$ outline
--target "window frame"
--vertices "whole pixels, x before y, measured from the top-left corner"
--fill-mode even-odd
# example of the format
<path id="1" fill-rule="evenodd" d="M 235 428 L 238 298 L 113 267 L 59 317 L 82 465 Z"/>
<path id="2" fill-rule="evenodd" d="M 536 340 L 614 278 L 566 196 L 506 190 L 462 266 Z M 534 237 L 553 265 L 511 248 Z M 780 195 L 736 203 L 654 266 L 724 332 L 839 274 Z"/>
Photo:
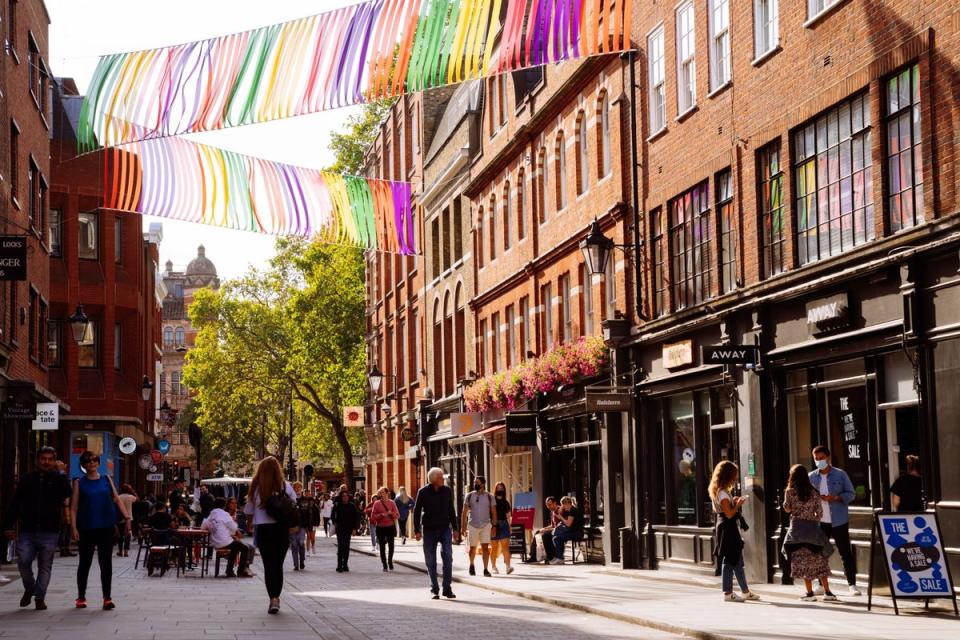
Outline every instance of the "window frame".
<path id="1" fill-rule="evenodd" d="M 512 228 L 512 208 L 511 203 L 512 193 L 510 181 L 506 180 L 504 186 L 502 204 L 503 228 L 504 248 L 504 252 L 508 251 L 512 245 L 512 240 L 511 236 Z"/>
<path id="2" fill-rule="evenodd" d="M 716 212 L 717 260 L 720 294 L 730 293 L 738 288 L 738 266 L 737 255 L 739 244 L 738 227 L 734 213 L 734 188 L 732 171 L 729 167 L 715 174 L 714 181 L 714 208 Z"/>
<path id="3" fill-rule="evenodd" d="M 788 271 L 786 251 L 789 228 L 788 211 L 783 200 L 784 194 L 783 184 L 785 174 L 780 156 L 782 151 L 781 139 L 777 137 L 761 147 L 757 152 L 757 162 L 758 212 L 759 222 L 758 227 L 761 269 L 761 278 L 767 279 Z M 774 231 L 772 219 L 779 214 L 780 232 Z M 771 219 L 769 239 L 765 232 L 767 218 Z M 766 200 L 765 184 L 770 184 L 770 200 Z M 772 171 L 772 164 L 763 160 L 767 159 L 776 160 L 776 170 Z M 778 260 L 774 261 L 776 249 L 779 249 Z M 776 199 L 773 198 L 776 189 Z"/>
<path id="4" fill-rule="evenodd" d="M 566 272 L 560 276 L 558 286 L 560 297 L 560 316 L 559 323 L 561 344 L 566 344 L 572 341 L 573 337 L 572 290 L 571 277 L 570 272 Z"/>
<path id="5" fill-rule="evenodd" d="M 884 211 L 885 223 L 891 233 L 898 233 L 923 224 L 926 220 L 924 200 L 925 187 L 923 171 L 923 118 L 922 113 L 923 99 L 920 88 L 920 74 L 919 63 L 915 61 L 885 78 L 883 82 L 884 192 Z M 910 186 L 894 193 L 894 179 L 893 162 L 896 157 L 902 173 L 902 166 L 898 160 L 902 157 L 910 158 Z M 912 203 L 911 224 L 903 225 L 904 216 L 901 204 L 900 225 L 893 225 L 893 203 L 898 200 L 903 202 L 903 196 L 908 190 L 911 191 L 910 199 Z M 899 83 L 905 74 L 909 80 L 909 96 L 905 105 L 899 107 L 891 112 L 893 106 L 891 100 L 891 81 L 898 81 L 898 99 L 902 96 L 899 90 Z M 904 117 L 908 115 L 913 116 L 908 118 L 910 142 L 908 152 L 898 145 L 896 153 L 892 151 L 891 124 L 898 123 L 898 140 L 902 140 L 902 126 Z M 901 178 L 900 185 L 904 184 Z"/>
<path id="6" fill-rule="evenodd" d="M 123 362 L 123 353 L 122 340 L 123 330 L 121 322 L 118 321 L 114 323 L 113 368 L 117 371 L 121 371 Z"/>
<path id="7" fill-rule="evenodd" d="M 10 157 L 10 187 L 11 199 L 15 206 L 19 209 L 20 205 L 18 196 L 20 184 L 19 179 L 19 146 L 21 130 L 15 119 L 11 117 L 10 124 L 10 147 L 9 151 Z"/>
<path id="8" fill-rule="evenodd" d="M 732 68 L 729 0 L 708 0 L 708 18 L 710 65 L 710 92 L 715 92 L 732 82 Z M 725 25 L 718 25 L 718 13 L 724 14 Z"/>
<path id="9" fill-rule="evenodd" d="M 582 282 L 581 287 L 581 296 L 583 321 L 582 334 L 588 336 L 592 336 L 594 332 L 593 283 L 593 276 L 587 268 L 585 263 L 579 264 L 579 271 Z"/>
<path id="10" fill-rule="evenodd" d="M 804 26 L 806 26 L 815 21 L 819 18 L 827 13 L 836 6 L 843 2 L 845 0 L 807 0 L 807 19 Z"/>
<path id="11" fill-rule="evenodd" d="M 47 243 L 50 257 L 62 257 L 63 210 L 59 208 L 54 209 L 49 209 L 47 229 Z"/>
<path id="12" fill-rule="evenodd" d="M 667 128 L 666 105 L 665 43 L 665 27 L 662 22 L 647 34 L 649 102 L 649 135 L 653 136 Z"/>
<path id="13" fill-rule="evenodd" d="M 557 135 L 554 165 L 555 171 L 555 209 L 557 213 L 562 213 L 566 208 L 568 204 L 566 184 L 565 178 L 567 174 L 566 149 L 565 133 L 561 130 Z"/>
<path id="14" fill-rule="evenodd" d="M 100 321 L 91 318 L 88 322 L 87 328 L 82 339 L 77 345 L 77 365 L 79 369 L 95 369 L 99 368 L 101 343 L 100 338 Z M 82 359 L 82 354 L 85 347 L 92 351 L 92 360 L 90 364 L 83 364 Z"/>
<path id="15" fill-rule="evenodd" d="M 675 13 L 676 35 L 675 33 L 677 85 L 678 118 L 694 109 L 697 104 L 696 77 L 696 13 L 693 0 L 686 0 L 677 6 Z M 689 52 L 685 47 L 685 43 L 689 43 Z M 689 11 L 689 16 L 684 15 Z M 685 25 L 690 28 L 685 29 Z"/>
<path id="16" fill-rule="evenodd" d="M 544 308 L 544 332 L 543 336 L 544 348 L 541 353 L 546 353 L 552 348 L 555 343 L 555 337 L 553 323 L 553 315 L 552 308 L 553 304 L 552 287 L 552 283 L 548 282 L 541 286 L 541 296 Z"/>
<path id="17" fill-rule="evenodd" d="M 46 363 L 49 368 L 59 368 L 63 366 L 62 322 L 48 318 L 45 332 L 46 344 Z"/>
<path id="18" fill-rule="evenodd" d="M 650 212 L 650 231 L 652 255 L 653 307 L 654 318 L 666 315 L 670 308 L 670 298 L 669 265 L 666 260 L 665 241 L 665 229 L 663 208 L 658 206 Z"/>
<path id="19" fill-rule="evenodd" d="M 760 60 L 765 56 L 779 47 L 779 0 L 754 0 L 754 61 Z"/>
<path id="20" fill-rule="evenodd" d="M 123 264 L 123 244 L 122 240 L 123 232 L 123 223 L 122 216 L 118 214 L 114 219 L 114 263 L 118 265 Z"/>
<path id="21" fill-rule="evenodd" d="M 88 260 L 95 261 L 100 259 L 100 217 L 98 211 L 82 211 L 78 213 L 78 258 L 81 260 Z M 94 227 L 94 242 L 92 250 L 92 255 L 89 255 L 89 251 L 85 253 L 81 245 L 83 238 L 83 218 L 88 216 Z"/>
<path id="22" fill-rule="evenodd" d="M 677 311 L 702 304 L 712 298 L 713 264 L 711 257 L 711 246 L 713 239 L 708 181 L 704 180 L 669 200 L 668 205 L 668 236 L 673 309 Z"/>
<path id="23" fill-rule="evenodd" d="M 598 167 L 598 183 L 612 174 L 612 144 L 610 122 L 610 104 L 608 92 L 604 89 L 601 94 L 598 122 L 598 141 L 600 148 L 598 155 L 598 160 L 600 164 Z M 590 174 L 587 170 L 587 176 Z"/>
<path id="24" fill-rule="evenodd" d="M 526 195 L 527 191 L 525 170 L 521 167 L 518 172 L 517 177 L 517 217 L 518 241 L 525 239 L 527 232 L 527 228 L 525 215 Z"/>
<path id="25" fill-rule="evenodd" d="M 577 116 L 576 127 L 577 152 L 576 157 L 576 170 L 577 174 L 576 185 L 577 196 L 583 196 L 589 189 L 589 145 L 587 131 L 587 118 L 585 110 L 580 110 Z"/>

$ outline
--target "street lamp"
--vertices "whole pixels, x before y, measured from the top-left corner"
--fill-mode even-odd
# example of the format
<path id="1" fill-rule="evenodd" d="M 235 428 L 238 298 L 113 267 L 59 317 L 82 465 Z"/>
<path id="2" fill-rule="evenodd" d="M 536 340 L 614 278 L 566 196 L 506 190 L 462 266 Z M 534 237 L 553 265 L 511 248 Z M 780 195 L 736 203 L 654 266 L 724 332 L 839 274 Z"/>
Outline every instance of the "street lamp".
<path id="1" fill-rule="evenodd" d="M 142 385 L 142 397 L 145 403 L 150 400 L 152 390 L 154 386 L 148 377 L 149 376 L 144 375 Z"/>
<path id="2" fill-rule="evenodd" d="M 82 303 L 78 304 L 74 313 L 66 319 L 70 324 L 75 342 L 79 344 L 83 342 L 88 330 L 90 322 L 89 318 L 85 313 L 83 309 Z"/>
<path id="3" fill-rule="evenodd" d="M 384 378 L 384 374 L 379 370 L 378 366 L 374 363 L 368 375 L 368 380 L 370 388 L 374 395 L 378 394 Z"/>
<path id="4" fill-rule="evenodd" d="M 604 235 L 600 229 L 599 222 L 595 219 L 591 224 L 590 229 L 586 237 L 580 244 L 580 248 L 584 255 L 587 266 L 592 275 L 600 275 L 606 273 L 607 263 L 609 259 L 611 251 L 616 245 L 612 240 Z"/>

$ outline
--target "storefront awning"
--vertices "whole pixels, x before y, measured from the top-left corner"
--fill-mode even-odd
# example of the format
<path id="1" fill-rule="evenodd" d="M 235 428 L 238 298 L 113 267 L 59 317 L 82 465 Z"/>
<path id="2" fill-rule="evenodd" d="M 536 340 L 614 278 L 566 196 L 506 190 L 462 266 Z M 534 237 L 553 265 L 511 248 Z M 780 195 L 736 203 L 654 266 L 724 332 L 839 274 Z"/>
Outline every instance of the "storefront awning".
<path id="1" fill-rule="evenodd" d="M 452 438 L 452 432 L 448 431 L 443 431 L 432 435 L 427 438 L 427 442 L 436 442 L 446 440 Z"/>
<path id="2" fill-rule="evenodd" d="M 454 446 L 478 441 L 483 439 L 487 435 L 492 435 L 494 432 L 505 429 L 505 424 L 502 423 L 497 425 L 491 426 L 477 432 L 456 438 L 452 438 L 449 442 L 451 446 Z"/>

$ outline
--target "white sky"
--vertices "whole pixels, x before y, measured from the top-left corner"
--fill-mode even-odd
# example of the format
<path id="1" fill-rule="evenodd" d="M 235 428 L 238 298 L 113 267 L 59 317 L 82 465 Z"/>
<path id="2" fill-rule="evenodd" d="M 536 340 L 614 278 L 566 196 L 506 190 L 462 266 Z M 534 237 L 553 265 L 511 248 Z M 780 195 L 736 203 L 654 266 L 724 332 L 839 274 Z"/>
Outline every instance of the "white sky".
<path id="1" fill-rule="evenodd" d="M 87 88 L 99 55 L 177 44 L 240 31 L 319 13 L 350 4 L 357 0 L 101 0 L 45 0 L 51 18 L 49 63 L 55 76 L 74 77 L 82 93 Z M 329 134 L 343 127 L 346 119 L 356 108 L 322 112 L 308 116 L 202 134 L 193 139 L 242 153 L 302 166 L 322 168 L 332 163 L 333 158 L 328 149 Z M 179 268 L 196 255 L 196 245 L 205 244 L 207 257 L 213 261 L 221 278 L 235 277 L 245 272 L 249 264 L 262 264 L 273 255 L 274 237 L 146 216 L 144 220 L 145 230 L 150 222 L 162 221 L 164 237 L 161 247 L 161 266 L 168 258 Z"/>

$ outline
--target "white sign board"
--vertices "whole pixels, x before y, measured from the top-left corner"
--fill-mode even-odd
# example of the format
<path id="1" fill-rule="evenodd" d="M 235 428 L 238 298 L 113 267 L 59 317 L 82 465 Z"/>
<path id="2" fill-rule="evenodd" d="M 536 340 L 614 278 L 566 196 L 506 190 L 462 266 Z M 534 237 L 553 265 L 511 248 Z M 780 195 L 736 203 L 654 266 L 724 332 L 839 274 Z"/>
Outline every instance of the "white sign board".
<path id="1" fill-rule="evenodd" d="M 163 473 L 151 473 L 146 476 L 146 480 L 149 482 L 163 482 Z"/>
<path id="2" fill-rule="evenodd" d="M 32 429 L 36 431 L 58 430 L 59 414 L 59 407 L 58 403 L 37 403 L 36 408 L 36 417 L 32 424 Z"/>
<path id="3" fill-rule="evenodd" d="M 953 598 L 953 591 L 944 553 L 944 545 L 936 516 L 931 513 L 877 513 L 877 518 L 893 594 L 896 598 Z"/>
<path id="4" fill-rule="evenodd" d="M 481 430 L 483 426 L 482 417 L 482 413 L 478 412 L 469 412 L 465 413 L 451 413 L 451 431 L 454 436 L 461 436 L 468 435 Z"/>

